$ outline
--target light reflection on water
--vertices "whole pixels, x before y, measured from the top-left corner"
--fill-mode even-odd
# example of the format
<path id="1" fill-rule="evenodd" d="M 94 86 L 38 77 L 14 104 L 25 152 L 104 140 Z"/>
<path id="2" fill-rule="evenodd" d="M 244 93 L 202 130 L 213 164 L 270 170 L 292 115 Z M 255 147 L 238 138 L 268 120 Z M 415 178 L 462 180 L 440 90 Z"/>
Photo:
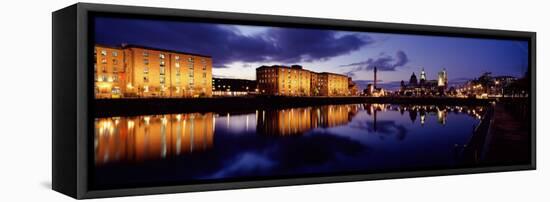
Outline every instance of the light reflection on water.
<path id="1" fill-rule="evenodd" d="M 112 181 L 104 179 L 104 183 L 114 183 L 118 176 L 135 179 L 137 177 L 126 173 L 121 169 L 111 169 L 105 165 L 122 166 L 129 165 L 124 169 L 138 169 L 140 173 L 157 171 L 155 166 L 170 162 L 170 167 L 159 174 L 140 175 L 141 182 L 149 182 L 175 176 L 178 180 L 226 178 L 248 176 L 268 176 L 347 171 L 354 171 L 420 167 L 425 166 L 458 166 L 457 147 L 468 144 L 472 134 L 472 130 L 482 116 L 484 107 L 395 105 L 385 104 L 350 104 L 348 105 L 331 105 L 284 109 L 258 110 L 239 113 L 193 113 L 103 118 L 96 118 L 94 143 L 96 168 L 110 176 Z M 181 171 L 186 170 L 186 174 L 171 174 L 170 169 Z"/>

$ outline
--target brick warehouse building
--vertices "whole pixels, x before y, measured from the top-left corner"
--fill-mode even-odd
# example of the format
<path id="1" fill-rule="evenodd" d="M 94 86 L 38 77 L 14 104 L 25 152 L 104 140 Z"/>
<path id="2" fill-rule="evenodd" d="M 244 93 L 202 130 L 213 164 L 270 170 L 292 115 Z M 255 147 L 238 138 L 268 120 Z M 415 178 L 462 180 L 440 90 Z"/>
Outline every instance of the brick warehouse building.
<path id="1" fill-rule="evenodd" d="M 286 66 L 274 65 L 272 66 L 262 66 L 256 69 L 256 78 L 257 80 L 259 93 L 263 94 L 272 95 L 297 96 L 348 96 L 354 94 L 349 90 L 350 78 L 344 75 L 326 72 L 318 73 L 304 69 L 298 65 Z"/>
<path id="2" fill-rule="evenodd" d="M 171 97 L 175 98 L 180 97 L 212 97 L 212 58 L 209 56 L 139 46 L 129 45 L 125 45 L 118 47 L 113 47 L 101 45 L 95 45 L 94 50 L 94 64 L 95 92 L 96 98 L 150 97 Z"/>
<path id="3" fill-rule="evenodd" d="M 311 92 L 310 92 L 311 71 L 303 69 L 301 66 L 297 65 L 289 66 L 291 67 L 276 65 L 271 66 L 262 66 L 256 69 L 256 78 L 258 85 L 259 92 L 262 94 L 278 95 L 297 96 L 310 96 Z"/>

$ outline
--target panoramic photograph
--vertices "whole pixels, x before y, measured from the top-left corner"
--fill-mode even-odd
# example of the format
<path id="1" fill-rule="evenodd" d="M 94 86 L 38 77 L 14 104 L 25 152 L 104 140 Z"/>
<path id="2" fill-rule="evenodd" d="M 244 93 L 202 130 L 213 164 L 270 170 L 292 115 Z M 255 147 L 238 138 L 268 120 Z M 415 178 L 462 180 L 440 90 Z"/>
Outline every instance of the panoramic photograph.
<path id="1" fill-rule="evenodd" d="M 94 119 L 93 157 L 91 181 L 94 188 L 103 189 L 178 184 L 194 184 L 212 182 L 380 173 L 530 164 L 531 160 L 531 68 L 529 62 L 529 42 L 525 40 L 478 38 L 284 27 L 107 17 L 93 18 L 93 65 Z"/>

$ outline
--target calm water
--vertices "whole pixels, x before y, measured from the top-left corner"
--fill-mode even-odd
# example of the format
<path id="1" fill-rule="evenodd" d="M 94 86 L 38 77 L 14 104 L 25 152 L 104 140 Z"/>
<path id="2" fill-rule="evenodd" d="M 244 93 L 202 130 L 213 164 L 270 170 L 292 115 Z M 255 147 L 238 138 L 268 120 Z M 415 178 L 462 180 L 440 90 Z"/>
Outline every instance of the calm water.
<path id="1" fill-rule="evenodd" d="M 333 105 L 273 110 L 258 110 L 240 113 L 193 113 L 101 118 L 95 120 L 94 154 L 95 167 L 93 184 L 99 188 L 113 186 L 130 186 L 178 183 L 183 184 L 205 180 L 273 177 L 358 172 L 382 172 L 386 171 L 460 167 L 462 163 L 461 152 L 472 136 L 473 127 L 478 124 L 485 108 L 479 107 L 393 105 L 385 104 L 351 104 L 349 105 Z"/>

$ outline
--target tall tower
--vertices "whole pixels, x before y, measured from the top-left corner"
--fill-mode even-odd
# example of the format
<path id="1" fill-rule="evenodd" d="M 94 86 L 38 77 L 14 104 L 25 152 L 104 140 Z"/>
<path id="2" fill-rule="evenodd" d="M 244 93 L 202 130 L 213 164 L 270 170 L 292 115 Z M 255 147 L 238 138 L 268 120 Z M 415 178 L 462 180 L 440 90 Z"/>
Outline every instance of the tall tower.
<path id="1" fill-rule="evenodd" d="M 377 87 L 377 67 L 374 67 L 374 89 L 378 88 Z"/>
<path id="2" fill-rule="evenodd" d="M 425 74 L 424 68 L 422 68 L 420 78 L 420 80 L 426 80 L 426 72 Z"/>
<path id="3" fill-rule="evenodd" d="M 448 76 L 445 68 L 443 68 L 444 82 L 445 87 L 449 86 L 448 85 Z"/>
<path id="4" fill-rule="evenodd" d="M 445 73 L 444 71 L 440 71 L 437 75 L 437 86 L 441 87 L 445 86 Z"/>
<path id="5" fill-rule="evenodd" d="M 440 73 L 439 71 L 438 78 L 438 86 L 440 87 L 444 87 L 446 88 L 448 83 L 448 79 L 446 70 L 444 67 L 443 69 Z"/>
<path id="6" fill-rule="evenodd" d="M 419 82 L 421 87 L 423 87 L 425 85 L 426 79 L 426 74 L 424 70 L 424 68 L 422 68 L 420 76 L 420 82 Z"/>

